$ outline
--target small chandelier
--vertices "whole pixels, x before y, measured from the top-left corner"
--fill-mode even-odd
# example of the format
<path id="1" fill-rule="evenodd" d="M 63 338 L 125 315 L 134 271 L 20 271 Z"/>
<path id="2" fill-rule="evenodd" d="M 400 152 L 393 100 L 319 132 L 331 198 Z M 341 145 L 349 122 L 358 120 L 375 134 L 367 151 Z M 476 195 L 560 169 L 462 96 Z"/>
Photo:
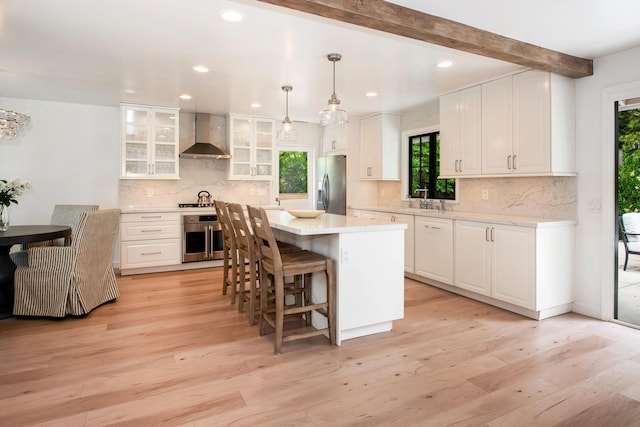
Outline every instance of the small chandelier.
<path id="1" fill-rule="evenodd" d="M 28 115 L 4 109 L 0 109 L 0 139 L 15 139 L 20 131 L 22 130 L 23 126 L 29 122 L 30 118 Z"/>
<path id="2" fill-rule="evenodd" d="M 281 88 L 286 94 L 286 114 L 281 127 L 277 134 L 277 140 L 296 140 L 296 131 L 293 127 L 293 124 L 290 119 L 288 115 L 288 98 L 289 94 L 293 89 L 291 85 L 285 85 Z"/>
<path id="3" fill-rule="evenodd" d="M 320 126 L 326 126 L 332 124 L 337 124 L 339 125 L 347 123 L 347 112 L 340 108 L 340 102 L 335 92 L 335 63 L 341 60 L 341 54 L 335 53 L 327 54 L 327 59 L 333 63 L 333 92 L 329 100 L 326 108 L 321 113 Z"/>

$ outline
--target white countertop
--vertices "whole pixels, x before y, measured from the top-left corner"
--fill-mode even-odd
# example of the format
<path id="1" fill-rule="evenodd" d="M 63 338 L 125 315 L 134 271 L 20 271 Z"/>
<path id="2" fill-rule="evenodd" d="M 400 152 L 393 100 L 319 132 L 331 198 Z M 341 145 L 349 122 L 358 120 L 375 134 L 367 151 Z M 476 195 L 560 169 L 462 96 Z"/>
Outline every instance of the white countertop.
<path id="1" fill-rule="evenodd" d="M 406 229 L 407 225 L 402 223 L 368 219 L 325 213 L 316 218 L 297 218 L 282 210 L 268 210 L 267 213 L 271 227 L 275 229 L 284 231 L 299 235 L 309 235 L 332 234 L 373 231 L 392 230 L 399 230 Z"/>
<path id="2" fill-rule="evenodd" d="M 501 214 L 454 211 L 449 210 L 441 211 L 413 208 L 392 207 L 370 206 L 349 206 L 349 208 L 359 210 L 368 210 L 404 214 L 427 217 L 445 218 L 458 220 L 481 221 L 486 221 L 499 224 L 523 226 L 528 227 L 547 227 L 573 225 L 577 224 L 577 221 L 573 220 L 554 219 L 519 216 Z"/>
<path id="3" fill-rule="evenodd" d="M 163 207 L 157 206 L 133 206 L 129 205 L 129 206 L 120 207 L 122 213 L 174 213 L 195 214 L 199 213 L 204 215 L 216 213 L 214 206 L 206 207 L 194 207 L 180 208 L 176 206 Z M 266 210 L 276 209 L 280 209 L 280 207 L 276 205 L 264 205 L 266 206 L 255 205 L 262 207 Z"/>

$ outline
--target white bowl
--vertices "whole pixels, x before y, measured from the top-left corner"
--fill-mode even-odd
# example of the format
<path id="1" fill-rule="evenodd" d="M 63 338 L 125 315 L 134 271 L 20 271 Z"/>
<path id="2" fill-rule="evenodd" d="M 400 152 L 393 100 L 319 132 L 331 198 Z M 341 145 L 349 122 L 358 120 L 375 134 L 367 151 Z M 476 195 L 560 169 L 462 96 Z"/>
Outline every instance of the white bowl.
<path id="1" fill-rule="evenodd" d="M 288 210 L 287 212 L 293 216 L 297 217 L 298 218 L 315 218 L 325 213 L 325 211 L 323 210 Z"/>

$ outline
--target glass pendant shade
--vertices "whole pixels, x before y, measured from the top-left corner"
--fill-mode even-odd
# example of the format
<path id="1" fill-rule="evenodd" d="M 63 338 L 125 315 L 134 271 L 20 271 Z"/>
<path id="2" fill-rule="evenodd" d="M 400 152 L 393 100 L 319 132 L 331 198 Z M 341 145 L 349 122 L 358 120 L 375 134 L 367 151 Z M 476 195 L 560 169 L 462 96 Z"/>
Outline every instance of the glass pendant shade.
<path id="1" fill-rule="evenodd" d="M 346 110 L 340 108 L 340 102 L 335 92 L 335 63 L 341 59 L 341 54 L 333 53 L 327 56 L 329 61 L 333 62 L 333 92 L 329 100 L 326 108 L 321 113 L 320 124 L 321 126 L 346 124 L 348 122 Z"/>
<path id="2" fill-rule="evenodd" d="M 276 138 L 279 140 L 295 140 L 297 135 L 296 131 L 288 115 L 288 93 L 293 89 L 291 85 L 282 86 L 282 90 L 286 93 L 286 114 L 281 127 L 278 131 Z"/>

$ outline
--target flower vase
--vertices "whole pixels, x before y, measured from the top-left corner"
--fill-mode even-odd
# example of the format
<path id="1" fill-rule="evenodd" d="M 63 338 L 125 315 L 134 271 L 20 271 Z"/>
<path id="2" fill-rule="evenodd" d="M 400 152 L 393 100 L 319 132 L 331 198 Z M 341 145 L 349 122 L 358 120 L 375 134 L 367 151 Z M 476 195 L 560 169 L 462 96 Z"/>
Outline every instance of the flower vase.
<path id="1" fill-rule="evenodd" d="M 0 231 L 5 231 L 8 229 L 9 225 L 9 216 L 8 207 L 4 205 L 0 205 L 1 206 L 0 213 Z"/>

